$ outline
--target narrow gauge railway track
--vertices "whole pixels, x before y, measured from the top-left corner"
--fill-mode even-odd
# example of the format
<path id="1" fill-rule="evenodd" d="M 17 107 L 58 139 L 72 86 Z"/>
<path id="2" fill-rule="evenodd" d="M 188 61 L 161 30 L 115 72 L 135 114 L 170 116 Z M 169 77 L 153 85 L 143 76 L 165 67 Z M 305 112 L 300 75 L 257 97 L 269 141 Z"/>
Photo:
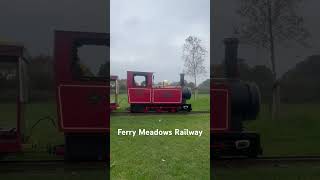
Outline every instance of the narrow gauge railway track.
<path id="1" fill-rule="evenodd" d="M 211 112 L 209 111 L 192 111 L 190 112 L 155 112 L 139 113 L 123 112 L 111 112 L 111 115 L 120 116 L 125 116 L 123 115 L 130 116 L 138 116 L 145 115 L 143 116 L 150 115 L 180 115 L 197 114 L 208 114 Z"/>
<path id="2" fill-rule="evenodd" d="M 21 161 L 0 161 L 0 173 L 15 172 L 20 172 L 41 171 L 60 171 L 58 170 L 67 171 L 88 170 L 108 170 L 109 166 L 107 162 L 86 162 L 88 161 L 82 162 L 70 162 L 62 160 L 25 160 Z"/>
<path id="3" fill-rule="evenodd" d="M 250 158 L 231 158 L 233 157 L 224 158 L 214 159 L 210 162 L 213 167 L 215 166 L 219 167 L 224 166 L 238 166 L 240 167 L 261 165 L 266 166 L 264 165 L 275 166 L 285 166 L 289 164 L 298 163 L 315 163 L 320 164 L 320 156 L 264 156 L 266 157 Z"/>

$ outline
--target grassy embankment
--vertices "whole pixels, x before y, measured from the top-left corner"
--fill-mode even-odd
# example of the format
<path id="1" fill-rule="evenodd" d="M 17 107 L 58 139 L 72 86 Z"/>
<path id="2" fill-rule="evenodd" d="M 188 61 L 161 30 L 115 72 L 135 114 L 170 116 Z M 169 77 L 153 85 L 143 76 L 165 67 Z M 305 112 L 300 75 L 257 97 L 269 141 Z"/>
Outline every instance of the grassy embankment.
<path id="1" fill-rule="evenodd" d="M 303 155 L 320 155 L 320 135 L 319 131 L 320 127 L 320 115 L 318 112 L 320 108 L 320 105 L 312 104 L 300 104 L 290 105 L 282 105 L 281 111 L 281 115 L 278 121 L 272 121 L 265 105 L 258 119 L 258 120 L 246 123 L 246 126 L 248 130 L 259 132 L 261 136 L 261 141 L 264 151 L 264 155 L 269 156 Z M 302 163 L 290 164 L 275 166 L 264 166 L 236 168 L 214 167 L 213 165 L 214 179 L 219 180 L 228 180 L 232 179 L 245 180 L 257 180 L 255 179 L 264 180 L 316 180 L 320 179 L 320 163 L 314 163 L 310 164 Z"/>
<path id="2" fill-rule="evenodd" d="M 127 116 L 121 116 L 115 115 L 111 117 L 111 125 L 112 129 L 111 142 L 111 177 L 114 179 L 209 179 L 210 174 L 209 165 L 209 114 L 194 114 L 190 115 L 182 114 L 172 114 L 168 115 L 155 115 L 135 116 L 131 115 Z M 179 129 L 204 130 L 202 137 L 186 136 L 138 136 L 134 137 L 130 136 L 117 136 L 117 129 L 130 130 L 146 129 L 149 130 L 170 130 Z M 192 105 L 194 111 L 209 111 L 209 95 L 200 95 L 198 99 L 189 101 Z M 119 99 L 121 108 L 117 111 L 125 111 L 128 106 L 126 95 L 122 94 Z"/>
<path id="3" fill-rule="evenodd" d="M 115 116 L 111 118 L 111 129 L 126 128 L 135 129 L 141 128 L 152 129 L 156 128 L 161 129 L 173 129 L 178 128 L 180 129 L 187 128 L 191 130 L 204 130 L 202 137 L 179 136 L 169 136 L 149 137 L 143 136 L 134 138 L 125 136 L 116 136 L 116 131 L 112 131 L 111 138 L 111 153 L 112 177 L 123 179 L 131 179 L 133 178 L 146 179 L 159 177 L 161 179 L 181 179 L 201 177 L 201 179 L 207 179 L 209 175 L 209 114 L 189 115 L 182 114 L 178 115 L 162 115 L 156 116 L 152 115 L 142 116 Z M 28 143 L 36 145 L 36 148 L 27 147 L 25 152 L 18 155 L 11 155 L 3 158 L 7 160 L 20 159 L 55 159 L 55 156 L 50 155 L 45 151 L 48 145 L 63 144 L 63 134 L 59 132 L 49 121 L 43 119 L 33 130 Z M 30 129 L 38 119 L 47 116 L 56 117 L 56 107 L 54 102 L 34 103 L 27 105 L 25 116 L 27 124 L 27 132 L 30 133 Z M 192 102 L 194 110 L 209 110 L 209 95 L 202 95 L 196 101 Z M 44 172 L 42 171 L 36 174 L 29 174 L 23 175 L 27 179 L 35 176 L 53 178 L 64 177 L 60 170 L 55 177 L 51 172 Z M 89 172 L 81 171 L 71 174 L 66 173 L 66 177 L 70 178 L 82 176 L 86 177 Z M 2 115 L 3 119 L 15 113 L 13 107 L 7 107 L 10 109 L 3 111 L 7 113 Z M 7 175 L 0 175 L 3 177 L 19 177 L 23 174 L 12 173 Z M 106 173 L 98 171 L 96 172 L 97 178 L 102 178 Z M 122 103 L 122 107 L 119 111 L 125 111 L 126 98 Z M 1 105 L 0 108 L 4 109 L 6 105 Z"/>

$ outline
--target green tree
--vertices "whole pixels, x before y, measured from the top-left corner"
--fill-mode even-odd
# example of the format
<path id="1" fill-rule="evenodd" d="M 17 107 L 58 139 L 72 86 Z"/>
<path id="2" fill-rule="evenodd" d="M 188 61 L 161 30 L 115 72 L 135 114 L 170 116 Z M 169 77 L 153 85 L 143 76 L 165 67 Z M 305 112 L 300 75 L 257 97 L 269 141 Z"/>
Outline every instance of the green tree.
<path id="1" fill-rule="evenodd" d="M 282 100 L 287 103 L 320 103 L 320 93 L 319 95 L 320 87 L 320 55 L 313 55 L 300 62 L 294 67 L 284 74 L 281 79 L 282 85 L 281 89 L 283 93 Z"/>
<path id="2" fill-rule="evenodd" d="M 207 79 L 201 83 L 198 87 L 199 87 L 199 91 L 203 93 L 209 93 L 210 91 L 210 79 Z"/>
<path id="3" fill-rule="evenodd" d="M 306 40 L 310 35 L 306 28 L 304 26 L 304 21 L 303 17 L 299 16 L 297 12 L 297 9 L 302 1 L 300 0 L 240 0 L 240 6 L 237 11 L 240 16 L 242 21 L 235 33 L 239 34 L 242 41 L 249 44 L 267 49 L 270 55 L 271 68 L 273 75 L 273 82 L 272 114 L 272 119 L 277 119 L 280 105 L 280 86 L 277 74 L 275 49 L 282 43 L 291 42 L 295 42 L 301 45 L 307 46 Z"/>

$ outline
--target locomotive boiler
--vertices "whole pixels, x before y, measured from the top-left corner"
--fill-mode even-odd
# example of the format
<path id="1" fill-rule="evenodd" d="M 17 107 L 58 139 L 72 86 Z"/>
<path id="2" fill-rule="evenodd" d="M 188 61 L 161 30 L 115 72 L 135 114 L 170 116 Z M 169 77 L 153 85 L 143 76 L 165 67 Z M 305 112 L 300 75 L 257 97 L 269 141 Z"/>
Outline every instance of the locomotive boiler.
<path id="1" fill-rule="evenodd" d="M 191 92 L 190 88 L 185 87 L 184 78 L 184 74 L 180 74 L 180 86 L 153 85 L 154 77 L 152 72 L 143 72 L 127 71 L 127 84 L 128 102 L 130 105 L 130 111 L 135 113 L 138 112 L 176 112 L 181 111 L 190 112 L 192 109 L 191 104 L 187 104 L 186 101 L 191 98 Z"/>
<path id="2" fill-rule="evenodd" d="M 211 157 L 230 156 L 242 156 L 255 157 L 263 153 L 260 143 L 260 137 L 258 133 L 244 131 L 243 126 L 244 121 L 256 119 L 260 109 L 260 95 L 258 87 L 253 83 L 240 81 L 237 52 L 238 48 L 238 39 L 234 38 L 227 38 L 224 40 L 225 46 L 225 63 L 224 65 L 226 78 L 223 79 L 215 78 L 215 72 L 212 71 L 210 79 L 211 81 L 211 128 Z M 211 62 L 211 70 L 213 70 L 213 62 Z"/>

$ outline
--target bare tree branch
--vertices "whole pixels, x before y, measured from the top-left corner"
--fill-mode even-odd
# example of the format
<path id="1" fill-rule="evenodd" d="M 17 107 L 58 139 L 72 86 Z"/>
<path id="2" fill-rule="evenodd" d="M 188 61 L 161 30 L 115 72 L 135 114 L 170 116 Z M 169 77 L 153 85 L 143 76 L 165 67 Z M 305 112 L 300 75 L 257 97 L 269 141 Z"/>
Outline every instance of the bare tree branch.
<path id="1" fill-rule="evenodd" d="M 279 84 L 277 79 L 275 47 L 277 45 L 283 45 L 286 43 L 293 42 L 308 48 L 307 39 L 311 36 L 307 29 L 304 26 L 304 18 L 298 15 L 297 10 L 302 0 L 241 0 L 237 12 L 241 18 L 240 26 L 238 29 L 240 40 L 245 43 L 258 47 L 266 48 L 270 55 L 270 62 L 272 66 L 271 68 L 273 73 L 274 82 L 273 89 L 273 96 L 272 117 L 274 118 L 278 112 L 280 101 L 280 95 Z"/>
<path id="2" fill-rule="evenodd" d="M 182 57 L 184 61 L 184 72 L 189 76 L 193 78 L 194 80 L 195 87 L 197 87 L 197 78 L 202 75 L 206 75 L 206 69 L 204 65 L 204 63 L 207 52 L 206 48 L 202 46 L 201 41 L 198 37 L 190 36 L 185 40 L 185 44 L 183 46 L 183 53 Z"/>

